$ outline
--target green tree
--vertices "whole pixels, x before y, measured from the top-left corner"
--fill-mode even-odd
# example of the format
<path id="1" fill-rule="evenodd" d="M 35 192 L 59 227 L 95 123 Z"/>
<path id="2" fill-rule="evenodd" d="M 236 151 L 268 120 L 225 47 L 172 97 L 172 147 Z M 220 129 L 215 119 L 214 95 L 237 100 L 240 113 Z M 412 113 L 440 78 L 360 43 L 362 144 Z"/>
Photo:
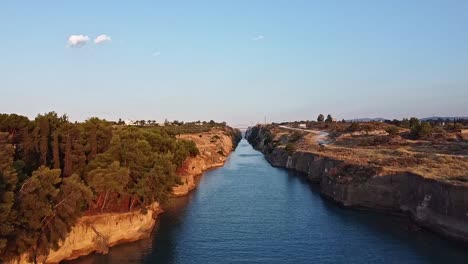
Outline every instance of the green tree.
<path id="1" fill-rule="evenodd" d="M 410 123 L 408 119 L 407 118 L 403 118 L 401 122 L 400 126 L 404 128 L 410 128 Z"/>
<path id="2" fill-rule="evenodd" d="M 43 165 L 47 165 L 48 154 L 49 146 L 49 137 L 50 129 L 49 122 L 46 116 L 38 115 L 37 119 L 36 117 L 36 122 L 38 123 L 39 137 L 39 144 L 40 160 L 40 164 Z"/>
<path id="3" fill-rule="evenodd" d="M 96 117 L 94 117 L 85 121 L 84 126 L 85 133 L 86 137 L 85 139 L 87 143 L 87 157 L 89 161 L 95 158 L 97 154 L 104 152 L 109 146 L 112 136 L 112 125 L 105 120 L 100 119 Z"/>
<path id="4" fill-rule="evenodd" d="M 60 161 L 60 150 L 59 135 L 59 131 L 57 130 L 56 129 L 53 133 L 53 144 L 52 142 L 53 150 L 52 148 L 53 156 L 53 168 L 55 169 L 59 169 L 61 168 Z"/>
<path id="5" fill-rule="evenodd" d="M 419 119 L 415 117 L 411 117 L 409 120 L 409 127 L 411 128 L 419 126 L 421 123 Z"/>
<path id="6" fill-rule="evenodd" d="M 26 181 L 18 193 L 18 219 L 15 230 L 15 234 L 16 240 L 12 246 L 17 254 L 29 251 L 32 259 L 35 260 L 38 255 L 46 255 L 50 249 L 57 249 L 59 241 L 64 239 L 82 213 L 92 196 L 90 189 L 83 183 L 77 175 L 62 180 L 60 176 L 62 172 L 58 169 L 52 169 L 42 166 L 38 170 L 33 172 L 31 178 Z"/>
<path id="7" fill-rule="evenodd" d="M 317 122 L 324 122 L 324 115 L 323 114 L 319 114 L 317 118 Z"/>
<path id="8" fill-rule="evenodd" d="M 172 187 L 177 183 L 178 177 L 176 174 L 176 167 L 172 160 L 171 154 L 161 154 L 155 156 L 154 164 L 152 168 L 137 180 L 135 191 L 136 189 L 135 195 L 141 200 L 143 205 L 148 205 L 156 201 L 163 202 L 167 200 L 172 191 Z M 132 209 L 135 199 L 131 200 L 130 210 Z"/>
<path id="9" fill-rule="evenodd" d="M 13 230 L 13 222 L 15 218 L 14 198 L 17 181 L 17 175 L 13 165 L 14 148 L 12 144 L 9 143 L 10 137 L 8 133 L 1 132 L 0 135 L 0 256 L 3 255 L 8 239 L 8 237 Z"/>
<path id="10" fill-rule="evenodd" d="M 102 199 L 102 195 L 104 195 L 102 204 L 101 208 L 101 212 L 103 212 L 105 208 L 107 201 L 109 193 L 117 193 L 122 194 L 129 180 L 130 170 L 124 167 L 121 167 L 119 161 L 115 161 L 105 168 L 98 168 L 93 170 L 89 172 L 87 176 L 87 180 L 88 184 L 92 187 L 99 196 L 98 203 Z"/>
<path id="11" fill-rule="evenodd" d="M 326 120 L 324 121 L 328 123 L 333 122 L 333 119 L 331 115 L 329 114 L 328 113 Z"/>

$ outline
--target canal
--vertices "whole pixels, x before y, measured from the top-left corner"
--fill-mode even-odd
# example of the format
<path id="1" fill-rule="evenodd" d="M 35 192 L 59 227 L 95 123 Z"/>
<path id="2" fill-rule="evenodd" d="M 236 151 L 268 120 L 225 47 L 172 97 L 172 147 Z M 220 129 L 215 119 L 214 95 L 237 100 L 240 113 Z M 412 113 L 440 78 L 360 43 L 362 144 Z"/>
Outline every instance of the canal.
<path id="1" fill-rule="evenodd" d="M 235 152 L 232 153 L 224 167 L 209 171 L 200 177 L 198 187 L 188 196 L 172 200 L 160 217 L 152 238 L 136 242 L 116 246 L 110 249 L 109 255 L 90 255 L 68 263 L 82 264 L 93 263 L 269 263 L 468 263 L 468 251 L 463 247 L 423 230 L 415 231 L 408 227 L 408 221 L 403 218 L 342 208 L 322 198 L 316 188 L 307 183 L 301 176 L 283 169 L 271 167 L 262 154 L 251 147 L 246 140 L 242 140 Z"/>

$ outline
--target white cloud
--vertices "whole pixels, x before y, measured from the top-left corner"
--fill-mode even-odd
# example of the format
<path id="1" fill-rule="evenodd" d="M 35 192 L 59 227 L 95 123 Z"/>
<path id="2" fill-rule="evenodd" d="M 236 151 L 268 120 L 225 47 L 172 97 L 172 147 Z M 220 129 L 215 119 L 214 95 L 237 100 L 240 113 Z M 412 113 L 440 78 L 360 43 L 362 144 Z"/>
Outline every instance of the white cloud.
<path id="1" fill-rule="evenodd" d="M 98 36 L 94 39 L 94 43 L 97 44 L 101 44 L 107 42 L 111 42 L 111 37 L 105 34 L 103 34 Z"/>
<path id="2" fill-rule="evenodd" d="M 68 47 L 72 47 L 79 48 L 84 46 L 85 45 L 86 45 L 90 38 L 88 36 L 84 35 L 70 35 L 68 39 Z"/>
<path id="3" fill-rule="evenodd" d="M 153 57 L 157 57 L 161 55 L 162 54 L 158 51 L 157 51 L 153 53 L 152 54 Z"/>
<path id="4" fill-rule="evenodd" d="M 253 38 L 251 39 L 255 41 L 263 40 L 265 37 L 262 35 L 258 35 Z"/>

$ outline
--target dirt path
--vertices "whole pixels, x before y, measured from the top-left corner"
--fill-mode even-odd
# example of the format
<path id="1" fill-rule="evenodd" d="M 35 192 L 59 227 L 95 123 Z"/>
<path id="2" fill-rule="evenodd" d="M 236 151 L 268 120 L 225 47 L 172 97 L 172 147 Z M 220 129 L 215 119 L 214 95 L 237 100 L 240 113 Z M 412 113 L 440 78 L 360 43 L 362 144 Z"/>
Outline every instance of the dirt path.
<path id="1" fill-rule="evenodd" d="M 328 139 L 329 133 L 325 131 L 318 130 L 314 130 L 297 128 L 293 128 L 286 126 L 278 126 L 281 128 L 294 131 L 306 132 L 310 133 L 314 133 L 316 135 L 312 138 L 319 144 L 321 144 L 326 145 L 330 143 L 330 140 Z"/>

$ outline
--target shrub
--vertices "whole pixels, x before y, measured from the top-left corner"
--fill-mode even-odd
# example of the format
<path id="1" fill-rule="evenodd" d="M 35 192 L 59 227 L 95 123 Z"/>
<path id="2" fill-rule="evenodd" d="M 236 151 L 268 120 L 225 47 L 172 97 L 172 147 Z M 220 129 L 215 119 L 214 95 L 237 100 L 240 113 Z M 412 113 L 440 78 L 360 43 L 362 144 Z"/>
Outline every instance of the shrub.
<path id="1" fill-rule="evenodd" d="M 420 125 L 421 123 L 419 119 L 415 117 L 411 117 L 409 120 L 409 127 L 412 128 Z"/>
<path id="2" fill-rule="evenodd" d="M 391 126 L 389 127 L 385 130 L 389 135 L 394 136 L 398 135 L 400 131 L 401 130 L 397 127 L 395 126 Z"/>
<path id="3" fill-rule="evenodd" d="M 295 144 L 289 143 L 287 145 L 286 143 L 285 150 L 290 154 L 292 154 L 296 149 L 297 148 L 293 145 Z"/>
<path id="4" fill-rule="evenodd" d="M 454 126 L 455 131 L 456 130 L 463 129 L 464 127 L 462 123 L 455 123 Z"/>
<path id="5" fill-rule="evenodd" d="M 303 137 L 302 133 L 296 131 L 292 133 L 289 137 L 288 141 L 292 143 L 299 141 Z"/>
<path id="6" fill-rule="evenodd" d="M 411 127 L 411 133 L 412 137 L 417 139 L 421 138 L 425 138 L 431 135 L 433 132 L 432 126 L 429 123 L 425 122 L 424 123 L 420 123 L 415 125 Z"/>
<path id="7" fill-rule="evenodd" d="M 350 126 L 347 126 L 349 127 L 345 130 L 349 132 L 354 132 L 362 130 L 361 129 L 360 124 L 357 122 L 353 122 L 353 124 L 352 122 Z"/>

